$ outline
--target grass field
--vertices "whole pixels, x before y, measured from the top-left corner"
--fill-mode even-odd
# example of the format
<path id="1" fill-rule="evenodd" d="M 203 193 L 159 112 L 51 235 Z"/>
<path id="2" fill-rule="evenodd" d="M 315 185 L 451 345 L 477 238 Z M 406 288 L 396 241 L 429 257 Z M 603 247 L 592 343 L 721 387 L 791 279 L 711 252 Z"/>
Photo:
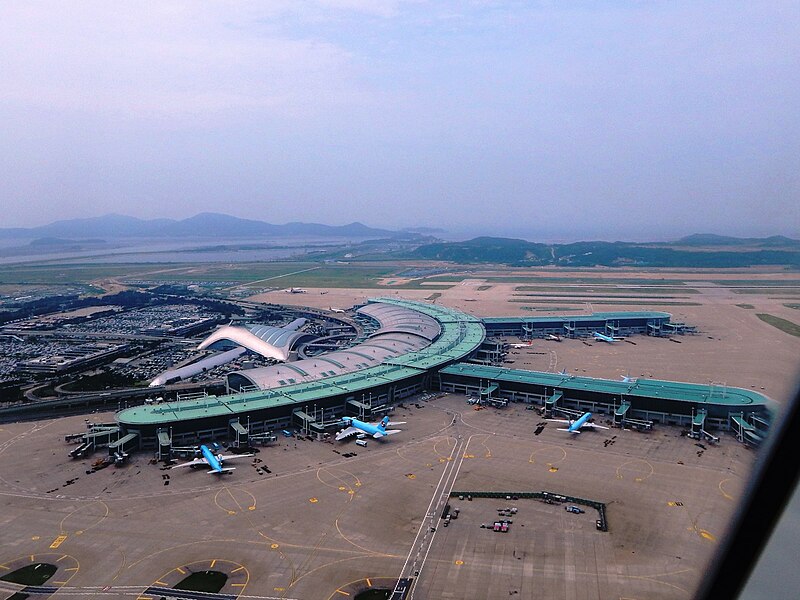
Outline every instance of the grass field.
<path id="1" fill-rule="evenodd" d="M 555 311 L 566 312 L 578 312 L 584 310 L 583 308 L 570 307 L 566 306 L 551 306 L 537 307 L 527 306 L 522 308 L 526 310 L 539 311 L 545 312 L 543 311 L 551 312 Z"/>
<path id="2" fill-rule="evenodd" d="M 776 280 L 710 280 L 710 283 L 726 287 L 783 287 L 800 286 L 800 280 L 796 279 Z"/>
<path id="3" fill-rule="evenodd" d="M 459 282 L 465 279 L 479 277 L 491 283 L 547 284 L 579 284 L 584 285 L 589 284 L 612 285 L 663 285 L 682 286 L 686 284 L 683 280 L 675 279 L 606 278 L 598 277 L 558 277 L 518 276 L 514 275 L 502 276 L 484 275 L 476 273 L 461 275 L 442 275 L 430 277 L 427 281 L 442 281 Z"/>
<path id="4" fill-rule="evenodd" d="M 786 287 L 780 287 L 779 290 L 774 287 L 762 287 L 758 288 L 752 287 L 754 288 L 731 288 L 731 291 L 737 294 L 765 294 L 774 293 L 778 291 L 782 293 L 796 294 L 800 294 L 800 288 Z"/>
<path id="5" fill-rule="evenodd" d="M 567 298 L 571 299 L 589 301 L 595 298 L 610 298 L 616 300 L 623 300 L 627 299 L 636 300 L 641 300 L 645 298 L 658 299 L 688 299 L 687 296 L 652 294 L 645 296 L 613 295 L 609 295 L 600 293 L 594 294 L 584 294 L 570 293 L 559 294 L 555 293 L 549 294 L 537 294 L 529 293 L 527 294 L 515 294 L 509 300 L 509 302 L 525 302 L 538 301 L 539 298 Z"/>
<path id="6" fill-rule="evenodd" d="M 690 288 L 660 287 L 631 287 L 597 286 L 518 286 L 515 291 L 522 292 L 542 292 L 565 293 L 574 293 L 579 292 L 584 294 L 601 295 L 615 295 L 626 294 L 645 295 L 680 294 L 700 294 L 698 290 Z"/>
<path id="7" fill-rule="evenodd" d="M 603 300 L 587 299 L 585 300 L 575 300 L 574 305 L 584 305 L 588 303 L 595 305 L 620 305 L 643 306 L 701 306 L 701 303 L 676 301 L 644 300 Z M 565 300 L 556 298 L 552 300 L 544 299 L 537 299 L 534 301 L 541 304 L 552 303 L 565 303 Z M 540 308 L 535 308 L 531 306 L 522 306 L 521 309 L 526 310 L 543 310 Z M 509 302 L 524 302 L 527 300 L 512 300 Z"/>
<path id="8" fill-rule="evenodd" d="M 758 313 L 756 316 L 763 321 L 787 333 L 796 337 L 800 337 L 800 325 L 788 320 L 766 313 Z"/>
<path id="9" fill-rule="evenodd" d="M 198 282 L 239 284 L 245 286 L 364 288 L 382 288 L 378 280 L 390 277 L 402 267 L 396 264 L 375 265 L 349 264 L 324 264 L 312 262 L 258 262 L 254 263 L 222 263 L 192 264 L 162 263 L 49 265 L 31 266 L 12 266 L 0 270 L 0 284 L 14 285 L 25 284 L 87 284 L 91 282 L 113 279 L 123 284 L 130 281 L 190 283 Z M 422 279 L 391 287 L 402 289 L 421 289 Z M 443 282 L 439 285 L 428 286 L 424 288 L 449 288 L 449 284 Z"/>

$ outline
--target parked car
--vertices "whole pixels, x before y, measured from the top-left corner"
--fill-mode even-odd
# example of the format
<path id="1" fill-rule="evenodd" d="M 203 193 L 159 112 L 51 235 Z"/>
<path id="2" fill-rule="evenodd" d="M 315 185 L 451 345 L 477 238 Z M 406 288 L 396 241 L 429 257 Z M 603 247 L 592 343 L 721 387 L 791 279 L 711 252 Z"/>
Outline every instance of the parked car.
<path id="1" fill-rule="evenodd" d="M 569 506 L 565 507 L 565 511 L 577 514 L 581 514 L 585 512 L 584 510 L 576 506 L 572 505 L 573 506 Z"/>

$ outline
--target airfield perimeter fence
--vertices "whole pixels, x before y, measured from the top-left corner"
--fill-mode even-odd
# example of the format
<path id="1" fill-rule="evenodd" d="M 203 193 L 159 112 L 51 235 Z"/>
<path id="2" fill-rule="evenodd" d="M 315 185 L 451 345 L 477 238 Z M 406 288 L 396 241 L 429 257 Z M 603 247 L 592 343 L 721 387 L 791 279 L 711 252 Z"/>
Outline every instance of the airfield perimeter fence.
<path id="1" fill-rule="evenodd" d="M 600 523 L 598 529 L 605 532 L 608 532 L 608 524 L 606 514 L 606 504 L 598 501 L 544 491 L 538 492 L 483 491 L 450 491 L 450 497 L 460 497 L 460 496 L 476 498 L 517 499 L 535 499 L 553 503 L 568 503 L 586 506 L 598 510 L 599 518 Z"/>

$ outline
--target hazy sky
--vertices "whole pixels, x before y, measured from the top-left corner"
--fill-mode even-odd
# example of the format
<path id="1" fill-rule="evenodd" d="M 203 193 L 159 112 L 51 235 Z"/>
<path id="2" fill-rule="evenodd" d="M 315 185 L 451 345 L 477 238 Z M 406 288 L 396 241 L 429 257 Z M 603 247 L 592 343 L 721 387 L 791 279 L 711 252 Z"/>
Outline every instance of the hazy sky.
<path id="1" fill-rule="evenodd" d="M 660 239 L 701 230 L 738 235 L 800 234 L 800 4 L 796 1 L 533 1 L 271 0 L 267 2 L 43 2 L 6 0 L 0 4 L 0 201 L 4 227 L 37 225 L 60 219 L 116 212 L 141 217 L 187 217 L 204 210 L 279 223 L 296 220 L 341 224 L 355 220 L 382 227 L 439 226 L 447 229 L 557 239 L 577 237 Z"/>

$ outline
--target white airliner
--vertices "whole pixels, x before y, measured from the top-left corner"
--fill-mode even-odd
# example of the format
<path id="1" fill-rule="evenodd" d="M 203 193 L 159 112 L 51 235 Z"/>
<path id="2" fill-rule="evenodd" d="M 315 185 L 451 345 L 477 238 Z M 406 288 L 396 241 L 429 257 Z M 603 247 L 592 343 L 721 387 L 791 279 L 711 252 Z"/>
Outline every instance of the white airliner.
<path id="1" fill-rule="evenodd" d="M 511 348 L 523 348 L 530 347 L 533 345 L 532 340 L 530 340 L 524 343 L 509 344 Z"/>
<path id="2" fill-rule="evenodd" d="M 306 290 L 302 288 L 296 288 L 292 287 L 284 291 L 289 293 L 296 294 L 307 293 L 307 290 Z"/>
<path id="3" fill-rule="evenodd" d="M 200 446 L 201 456 L 191 461 L 174 466 L 171 468 L 188 467 L 192 467 L 200 465 L 206 465 L 212 469 L 206 472 L 210 474 L 221 474 L 225 472 L 229 472 L 235 469 L 235 467 L 223 468 L 223 461 L 254 456 L 253 454 L 241 454 L 224 456 L 220 453 L 216 454 L 207 446 L 204 444 Z M 213 446 L 215 450 L 219 450 L 219 446 L 214 442 Z"/>
<path id="4" fill-rule="evenodd" d="M 597 332 L 593 332 L 593 336 L 596 340 L 601 341 L 608 343 L 613 343 L 623 338 L 621 338 L 610 336 Z"/>
<path id="5" fill-rule="evenodd" d="M 348 417 L 343 417 L 342 422 L 349 426 L 336 434 L 335 440 L 339 441 L 353 435 L 361 433 L 366 434 L 376 439 L 401 432 L 401 430 L 387 430 L 386 426 L 405 424 L 405 422 L 390 422 L 388 416 L 385 416 L 379 423 L 375 424 L 366 423 L 354 418 Z"/>
<path id="6" fill-rule="evenodd" d="M 335 308 L 331 306 L 330 308 L 329 306 L 329 310 L 334 313 L 344 313 L 347 311 L 344 309 Z"/>
<path id="7" fill-rule="evenodd" d="M 592 412 L 586 412 L 576 420 L 547 419 L 549 421 L 556 422 L 565 424 L 569 424 L 567 428 L 558 428 L 559 431 L 565 431 L 574 434 L 580 434 L 582 428 L 601 429 L 609 429 L 608 427 L 589 422 L 589 420 L 592 416 Z"/>

